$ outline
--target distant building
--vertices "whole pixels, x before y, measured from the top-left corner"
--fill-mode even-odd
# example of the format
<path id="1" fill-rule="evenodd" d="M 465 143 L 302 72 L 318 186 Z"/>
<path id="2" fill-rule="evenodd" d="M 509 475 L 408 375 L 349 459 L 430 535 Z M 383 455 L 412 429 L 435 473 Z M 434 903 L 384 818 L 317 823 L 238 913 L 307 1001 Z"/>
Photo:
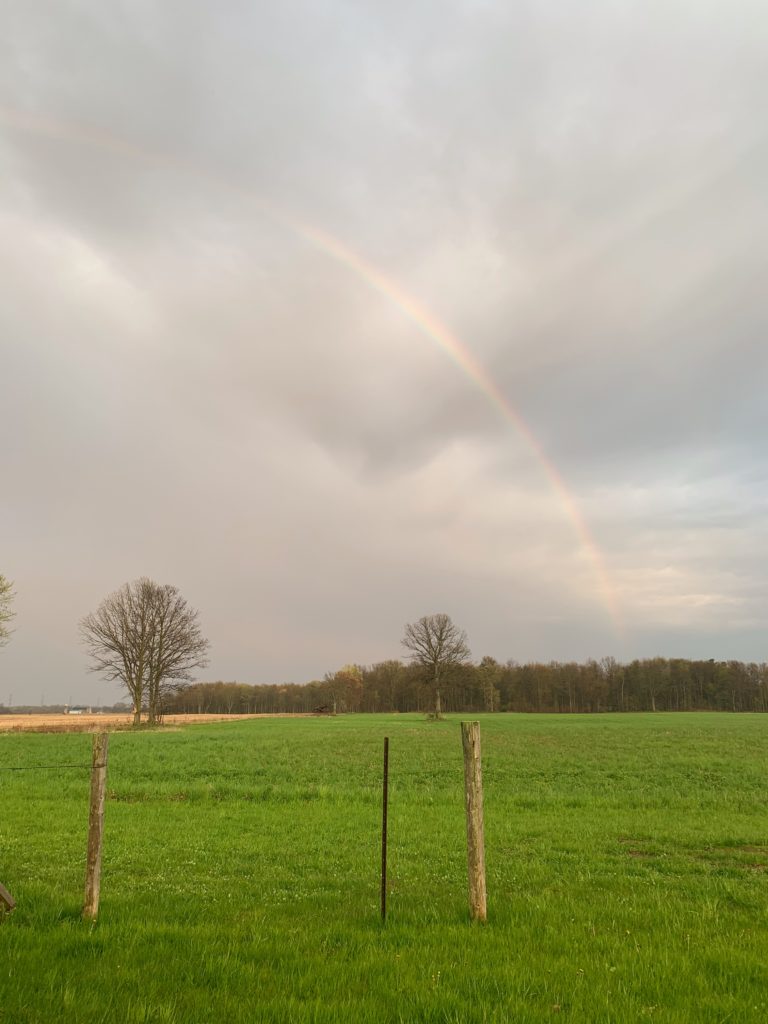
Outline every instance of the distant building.
<path id="1" fill-rule="evenodd" d="M 92 708 L 84 706 L 71 706 L 65 705 L 64 713 L 67 714 L 73 715 L 92 714 Z"/>

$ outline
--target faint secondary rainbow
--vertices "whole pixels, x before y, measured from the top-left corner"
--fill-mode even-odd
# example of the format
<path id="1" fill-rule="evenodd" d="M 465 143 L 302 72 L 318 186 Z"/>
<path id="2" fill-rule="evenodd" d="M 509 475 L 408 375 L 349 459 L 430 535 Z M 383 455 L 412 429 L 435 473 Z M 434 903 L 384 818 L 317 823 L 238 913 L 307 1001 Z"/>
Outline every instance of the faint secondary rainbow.
<path id="1" fill-rule="evenodd" d="M 615 593 L 600 550 L 575 500 L 555 464 L 549 459 L 537 437 L 523 418 L 503 394 L 494 380 L 463 343 L 430 311 L 380 270 L 334 236 L 279 210 L 242 186 L 192 162 L 143 148 L 112 134 L 48 119 L 33 117 L 0 107 L 0 119 L 21 130 L 58 139 L 72 140 L 159 166 L 186 171 L 255 202 L 262 212 L 347 269 L 396 306 L 419 331 L 437 345 L 489 400 L 505 421 L 513 426 L 526 442 L 559 500 L 590 562 L 607 610 L 618 633 L 623 634 L 623 623 Z"/>

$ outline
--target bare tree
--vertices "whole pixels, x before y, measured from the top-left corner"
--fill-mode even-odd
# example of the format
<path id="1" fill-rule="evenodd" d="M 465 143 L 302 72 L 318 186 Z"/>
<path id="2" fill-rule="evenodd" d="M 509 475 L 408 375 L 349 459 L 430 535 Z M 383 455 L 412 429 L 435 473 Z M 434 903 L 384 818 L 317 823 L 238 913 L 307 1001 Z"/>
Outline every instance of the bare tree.
<path id="1" fill-rule="evenodd" d="M 11 631 L 8 626 L 8 624 L 15 614 L 12 608 L 12 601 L 14 594 L 12 588 L 14 584 L 0 573 L 0 646 L 5 645 L 8 641 Z"/>
<path id="2" fill-rule="evenodd" d="M 148 665 L 148 707 L 150 724 L 158 721 L 162 716 L 165 698 L 176 689 L 181 682 L 191 680 L 193 669 L 206 665 L 209 643 L 200 630 L 197 611 L 191 608 L 175 587 L 164 585 L 155 589 L 152 622 L 153 628 Z"/>
<path id="3" fill-rule="evenodd" d="M 108 596 L 94 613 L 88 615 L 80 622 L 80 635 L 91 657 L 90 669 L 123 684 L 133 702 L 134 723 L 139 725 L 143 709 L 147 710 L 149 724 L 154 724 L 162 718 L 164 699 L 182 681 L 192 679 L 192 670 L 207 664 L 208 641 L 202 636 L 198 622 L 198 613 L 190 607 L 175 587 L 156 583 L 143 576 Z"/>
<path id="4" fill-rule="evenodd" d="M 467 662 L 471 656 L 466 633 L 455 625 L 447 614 L 440 613 L 434 615 L 422 617 L 415 623 L 406 625 L 402 644 L 410 653 L 410 658 L 425 669 L 429 676 L 433 690 L 434 702 L 434 717 L 439 719 L 442 713 L 441 698 L 441 685 L 451 669 Z"/>

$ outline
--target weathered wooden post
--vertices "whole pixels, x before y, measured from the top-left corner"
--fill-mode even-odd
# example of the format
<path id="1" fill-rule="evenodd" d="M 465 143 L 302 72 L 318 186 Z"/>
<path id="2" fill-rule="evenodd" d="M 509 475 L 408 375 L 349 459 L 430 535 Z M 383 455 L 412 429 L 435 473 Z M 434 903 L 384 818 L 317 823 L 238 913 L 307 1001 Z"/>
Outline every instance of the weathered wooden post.
<path id="1" fill-rule="evenodd" d="M 487 904 L 484 849 L 483 795 L 482 782 L 480 738 L 480 727 L 478 722 L 461 722 L 464 759 L 465 787 L 465 799 L 467 830 L 469 897 L 470 915 L 473 921 L 485 922 L 487 918 Z"/>
<path id="2" fill-rule="evenodd" d="M 389 738 L 385 736 L 384 743 L 382 813 L 382 836 L 381 859 L 381 914 L 382 922 L 386 921 L 387 879 L 387 844 L 388 814 L 388 773 L 389 751 Z"/>
<path id="3" fill-rule="evenodd" d="M 16 904 L 14 899 L 8 890 L 0 883 L 0 917 L 3 913 L 12 911 L 15 908 Z"/>
<path id="4" fill-rule="evenodd" d="M 85 898 L 82 915 L 87 919 L 95 920 L 98 914 L 100 893 L 102 842 L 105 806 L 108 748 L 108 733 L 99 733 L 94 736 L 91 776 L 88 843 L 85 888 Z"/>

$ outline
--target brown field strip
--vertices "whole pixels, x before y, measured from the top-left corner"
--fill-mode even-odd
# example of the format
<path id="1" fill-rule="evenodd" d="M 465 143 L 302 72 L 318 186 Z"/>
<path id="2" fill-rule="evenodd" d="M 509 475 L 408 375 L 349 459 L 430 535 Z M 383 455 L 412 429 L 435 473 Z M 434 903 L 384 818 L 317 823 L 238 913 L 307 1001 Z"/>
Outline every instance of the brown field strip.
<path id="1" fill-rule="evenodd" d="M 96 732 L 129 729 L 132 725 L 132 715 L 128 714 L 32 714 L 22 715 L 8 714 L 0 716 L 0 732 Z M 307 714 L 275 713 L 277 714 L 172 714 L 164 717 L 162 725 L 176 727 L 189 724 L 202 724 L 216 722 L 239 721 L 246 719 L 273 718 L 290 718 L 313 717 Z"/>

